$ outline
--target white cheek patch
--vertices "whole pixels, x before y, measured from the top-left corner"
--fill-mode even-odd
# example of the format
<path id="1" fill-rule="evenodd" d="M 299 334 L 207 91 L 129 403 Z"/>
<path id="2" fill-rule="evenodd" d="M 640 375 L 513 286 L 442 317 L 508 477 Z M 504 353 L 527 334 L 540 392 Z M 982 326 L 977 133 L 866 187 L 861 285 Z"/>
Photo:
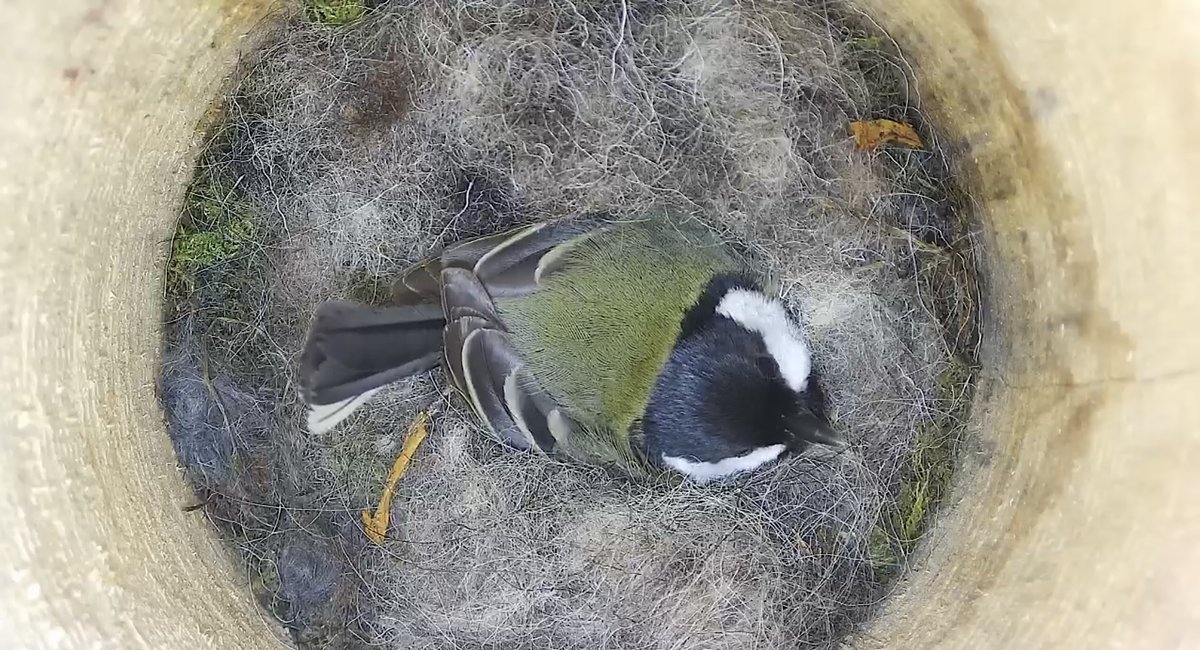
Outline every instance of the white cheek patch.
<path id="1" fill-rule="evenodd" d="M 716 312 L 731 319 L 743 327 L 760 335 L 768 352 L 777 362 L 782 377 L 788 386 L 799 393 L 805 390 L 811 367 L 810 353 L 796 326 L 792 323 L 780 301 L 768 297 L 760 292 L 741 289 L 734 289 L 725 294 L 717 308 Z"/>
<path id="2" fill-rule="evenodd" d="M 755 469 L 778 458 L 787 448 L 783 443 L 759 448 L 741 456 L 726 458 L 716 462 L 693 461 L 682 457 L 662 456 L 664 464 L 701 484 Z"/>

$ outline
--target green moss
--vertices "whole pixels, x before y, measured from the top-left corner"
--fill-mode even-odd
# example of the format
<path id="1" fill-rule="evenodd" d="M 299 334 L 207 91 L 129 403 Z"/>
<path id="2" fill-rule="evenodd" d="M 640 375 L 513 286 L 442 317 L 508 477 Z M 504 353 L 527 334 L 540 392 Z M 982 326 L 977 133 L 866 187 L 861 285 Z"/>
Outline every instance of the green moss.
<path id="1" fill-rule="evenodd" d="M 288 612 L 286 608 L 287 604 L 282 596 L 282 586 L 275 559 L 279 553 L 279 543 L 269 543 L 257 550 L 256 554 L 246 554 L 242 559 L 250 578 L 249 582 L 250 590 L 263 608 L 273 613 L 282 620 L 287 620 Z"/>
<path id="2" fill-rule="evenodd" d="M 266 250 L 268 234 L 263 226 L 264 214 L 244 196 L 230 167 L 219 163 L 229 152 L 235 135 L 234 127 L 217 114 L 205 134 L 206 148 L 201 154 L 194 176 L 185 193 L 179 221 L 166 265 L 165 316 L 168 326 L 185 323 L 201 336 L 216 374 L 225 374 L 237 369 L 243 377 L 260 377 L 265 381 L 271 377 L 267 370 L 255 371 L 268 344 L 255 306 L 261 304 L 269 275 Z"/>
<path id="3" fill-rule="evenodd" d="M 365 6 L 362 0 L 303 0 L 305 13 L 309 20 L 315 23 L 332 27 L 343 26 L 355 22 L 365 14 Z"/>
<path id="4" fill-rule="evenodd" d="M 916 449 L 913 459 L 912 475 L 901 484 L 896 533 L 901 544 L 907 552 L 919 539 L 934 505 L 939 501 L 944 492 L 951 474 L 953 458 L 947 432 L 940 430 L 938 423 L 929 423 L 918 432 Z"/>
<path id="5" fill-rule="evenodd" d="M 347 299 L 375 306 L 383 306 L 389 304 L 392 298 L 391 286 L 393 278 L 384 277 L 360 270 L 351 275 L 350 282 L 346 290 Z"/>
<path id="6" fill-rule="evenodd" d="M 394 453 L 381 452 L 375 439 L 369 436 L 352 436 L 331 441 L 325 451 L 327 453 L 326 462 L 334 480 L 348 499 L 353 503 L 364 509 L 374 509 L 380 493 L 394 461 Z"/>
<path id="7" fill-rule="evenodd" d="M 847 47 L 851 53 L 868 52 L 875 52 L 883 49 L 883 39 L 879 36 L 864 36 L 851 39 L 847 42 Z"/>
<path id="8" fill-rule="evenodd" d="M 900 483 L 896 505 L 884 513 L 872 532 L 869 544 L 870 554 L 877 578 L 884 582 L 897 574 L 904 558 L 912 552 L 930 523 L 937 507 L 948 490 L 954 469 L 958 442 L 961 436 L 970 399 L 969 389 L 973 368 L 966 359 L 956 357 L 953 364 L 938 377 L 939 396 L 946 406 L 938 417 L 924 421 L 919 425 L 911 465 Z"/>
<path id="9" fill-rule="evenodd" d="M 846 44 L 846 64 L 849 70 L 861 75 L 867 90 L 865 110 L 862 115 L 856 115 L 855 119 L 870 119 L 885 118 L 910 123 L 914 116 L 908 107 L 916 98 L 909 96 L 909 80 L 906 73 L 907 65 L 891 40 L 880 34 L 870 24 L 853 24 L 848 22 L 840 25 L 842 38 Z"/>
<path id="10" fill-rule="evenodd" d="M 236 198 L 232 190 L 209 174 L 200 172 L 194 180 L 185 197 L 184 213 L 174 239 L 167 267 L 169 296 L 182 301 L 196 291 L 199 275 L 211 269 L 231 262 L 245 254 L 257 238 L 256 216 L 250 208 Z"/>
<path id="11" fill-rule="evenodd" d="M 877 577 L 891 576 L 900 566 L 901 554 L 895 536 L 885 522 L 881 522 L 872 529 L 868 542 L 869 546 L 869 556 Z"/>
<path id="12" fill-rule="evenodd" d="M 894 489 L 895 502 L 883 511 L 867 542 L 876 578 L 882 585 L 896 578 L 928 528 L 950 486 L 972 396 L 972 379 L 976 369 L 974 318 L 976 307 L 973 258 L 965 248 L 969 243 L 969 198 L 956 189 L 936 150 L 912 150 L 893 148 L 880 151 L 874 159 L 906 192 L 926 198 L 925 204 L 947 206 L 948 227 L 937 233 L 914 233 L 908 223 L 885 224 L 909 242 L 916 258 L 917 281 L 924 304 L 944 326 L 947 346 L 956 352 L 949 367 L 938 378 L 937 409 L 923 421 L 917 423 L 913 454 Z M 892 119 L 912 125 L 928 144 L 936 141 L 916 105 L 908 76 L 909 66 L 893 42 L 869 23 L 846 17 L 837 26 L 846 45 L 847 65 L 864 79 L 867 103 L 854 119 Z M 932 214 L 930 219 L 942 219 L 944 215 Z"/>

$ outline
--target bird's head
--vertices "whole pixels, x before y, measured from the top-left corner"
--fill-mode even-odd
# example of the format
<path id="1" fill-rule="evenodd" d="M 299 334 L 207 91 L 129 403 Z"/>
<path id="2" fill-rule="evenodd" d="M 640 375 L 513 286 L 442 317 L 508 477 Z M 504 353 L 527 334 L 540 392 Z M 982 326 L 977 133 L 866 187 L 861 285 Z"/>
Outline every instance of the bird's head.
<path id="1" fill-rule="evenodd" d="M 766 296 L 751 283 L 736 277 L 717 276 L 684 320 L 681 334 L 654 387 L 643 423 L 645 447 L 650 460 L 702 482 L 731 476 L 761 467 L 788 453 L 800 451 L 813 444 L 843 447 L 845 442 L 826 420 L 822 390 L 813 374 L 807 346 L 779 300 Z"/>

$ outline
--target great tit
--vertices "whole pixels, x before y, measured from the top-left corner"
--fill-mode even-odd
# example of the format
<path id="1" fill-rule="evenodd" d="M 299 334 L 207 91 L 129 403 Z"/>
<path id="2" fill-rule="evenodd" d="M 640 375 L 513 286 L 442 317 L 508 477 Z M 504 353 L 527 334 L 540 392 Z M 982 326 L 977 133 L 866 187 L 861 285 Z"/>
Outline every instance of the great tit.
<path id="1" fill-rule="evenodd" d="M 393 287 L 394 306 L 375 308 L 337 300 L 318 306 L 301 356 L 300 379 L 311 431 L 326 432 L 389 383 L 442 363 L 452 383 L 499 441 L 516 448 L 561 454 L 585 462 L 617 465 L 634 472 L 673 470 L 701 483 L 751 470 L 815 443 L 841 447 L 844 443 L 825 418 L 822 392 L 812 374 L 809 348 L 780 301 L 764 290 L 763 281 L 706 230 L 664 217 L 622 221 L 601 216 L 582 216 L 531 225 L 450 245 L 406 270 Z"/>

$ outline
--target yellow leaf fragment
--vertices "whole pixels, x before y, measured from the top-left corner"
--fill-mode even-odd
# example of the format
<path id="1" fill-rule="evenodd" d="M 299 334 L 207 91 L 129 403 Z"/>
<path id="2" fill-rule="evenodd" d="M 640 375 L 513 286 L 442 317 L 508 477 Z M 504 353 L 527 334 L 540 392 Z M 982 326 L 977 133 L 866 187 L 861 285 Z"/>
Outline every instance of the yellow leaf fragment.
<path id="1" fill-rule="evenodd" d="M 401 451 L 394 463 L 383 489 L 378 506 L 374 513 L 367 510 L 360 512 L 365 533 L 372 542 L 382 545 L 389 529 L 391 505 L 397 483 L 406 471 L 418 447 L 427 435 L 428 413 L 423 411 L 419 414 L 409 428 Z"/>
<path id="2" fill-rule="evenodd" d="M 854 138 L 856 147 L 860 150 L 871 151 L 885 144 L 895 143 L 914 148 L 923 148 L 923 143 L 919 136 L 912 127 L 906 124 L 885 119 L 868 121 L 856 121 L 850 123 L 850 131 Z"/>

